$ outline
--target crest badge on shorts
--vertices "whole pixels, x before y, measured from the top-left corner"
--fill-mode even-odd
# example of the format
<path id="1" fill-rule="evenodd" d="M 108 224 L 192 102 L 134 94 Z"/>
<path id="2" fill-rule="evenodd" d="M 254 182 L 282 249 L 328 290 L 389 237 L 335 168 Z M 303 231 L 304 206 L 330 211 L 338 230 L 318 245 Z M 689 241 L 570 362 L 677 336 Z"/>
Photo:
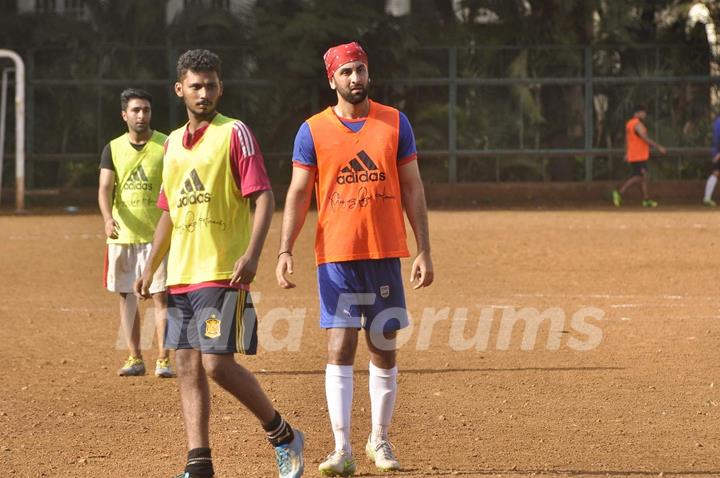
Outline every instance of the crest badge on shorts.
<path id="1" fill-rule="evenodd" d="M 383 298 L 388 298 L 390 294 L 390 286 L 388 285 L 384 285 L 380 286 L 380 296 Z"/>
<path id="2" fill-rule="evenodd" d="M 221 321 L 217 319 L 213 313 L 205 322 L 205 336 L 208 338 L 216 338 L 221 335 L 220 331 L 220 327 Z"/>

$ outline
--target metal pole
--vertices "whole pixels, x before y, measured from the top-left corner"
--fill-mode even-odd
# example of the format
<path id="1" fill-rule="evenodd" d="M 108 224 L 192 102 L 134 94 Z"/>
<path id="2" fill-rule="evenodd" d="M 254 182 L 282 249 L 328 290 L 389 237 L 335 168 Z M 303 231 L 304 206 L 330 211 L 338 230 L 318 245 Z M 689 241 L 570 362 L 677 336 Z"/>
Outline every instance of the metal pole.
<path id="1" fill-rule="evenodd" d="M 15 64 L 15 107 L 16 119 L 15 123 L 16 135 L 15 147 L 16 151 L 16 183 L 15 187 L 16 199 L 16 212 L 22 212 L 25 207 L 25 66 L 21 57 L 15 52 L 10 50 L 0 49 L 0 58 L 10 58 Z"/>
<path id="2" fill-rule="evenodd" d="M 4 163 L 4 151 L 5 143 L 6 121 L 8 74 L 15 70 L 12 68 L 4 68 L 2 76 L 2 88 L 0 92 L 0 203 L 2 198 L 2 182 Z"/>
<path id="3" fill-rule="evenodd" d="M 102 151 L 105 140 L 102 129 L 103 121 L 103 86 L 98 82 L 96 89 L 97 98 L 96 99 L 96 120 L 95 124 L 96 126 L 96 147 L 98 151 Z M 102 61 L 98 61 L 97 79 L 101 79 L 103 75 Z M 135 66 L 137 64 L 135 55 L 136 53 L 133 48 L 133 61 Z M 63 187 L 60 183 L 59 187 Z"/>
<path id="4" fill-rule="evenodd" d="M 168 118 L 171 126 L 171 130 L 178 127 L 178 113 L 177 98 L 174 92 L 174 86 L 167 89 L 168 107 Z M 176 81 L 176 64 L 178 56 L 177 51 L 173 48 L 169 47 L 169 42 L 166 48 L 166 59 L 168 70 L 168 78 L 171 85 L 174 85 Z"/>
<path id="5" fill-rule="evenodd" d="M 585 78 L 585 99 L 584 112 L 585 116 L 584 127 L 584 146 L 586 151 L 592 150 L 593 145 L 594 127 L 593 88 L 593 75 L 592 52 L 592 47 L 588 46 L 584 48 Z M 589 155 L 585 155 L 585 181 L 593 181 L 593 157 Z"/>
<path id="6" fill-rule="evenodd" d="M 449 154 L 448 177 L 449 183 L 457 183 L 457 123 L 456 119 L 457 99 L 457 48 L 452 46 L 449 50 L 449 97 L 448 120 L 448 144 Z"/>
<path id="7" fill-rule="evenodd" d="M 27 85 L 26 96 L 25 119 L 26 117 L 25 135 L 26 155 L 31 156 L 34 151 L 34 144 L 35 96 L 34 78 L 35 64 L 35 49 L 28 49 L 26 55 L 26 73 Z M 33 189 L 35 185 L 35 161 L 26 162 L 26 185 L 27 189 Z"/>
<path id="8" fill-rule="evenodd" d="M 660 110 L 659 101 L 659 85 L 655 84 L 654 87 L 654 91 L 655 95 L 654 100 L 654 105 L 652 115 L 654 125 L 653 130 L 653 136 L 659 139 L 660 134 L 659 123 Z M 655 67 L 654 74 L 657 75 L 659 74 L 660 64 L 660 51 L 658 46 L 655 46 Z M 650 171 L 651 175 L 654 171 Z M 680 179 L 679 175 L 677 179 Z"/>
<path id="9" fill-rule="evenodd" d="M 519 149 L 524 149 L 524 132 L 525 134 L 524 125 L 524 106 L 523 97 L 522 93 L 519 94 L 518 109 L 518 124 L 519 128 L 518 133 L 518 145 Z"/>
<path id="10" fill-rule="evenodd" d="M 653 115 L 654 127 L 653 129 L 656 135 L 658 131 L 659 107 L 659 94 L 658 85 L 655 85 L 654 91 L 655 93 Z M 659 47 L 656 46 L 654 52 L 655 50 L 655 65 L 654 74 L 657 75 L 659 74 L 660 66 L 660 52 Z"/>

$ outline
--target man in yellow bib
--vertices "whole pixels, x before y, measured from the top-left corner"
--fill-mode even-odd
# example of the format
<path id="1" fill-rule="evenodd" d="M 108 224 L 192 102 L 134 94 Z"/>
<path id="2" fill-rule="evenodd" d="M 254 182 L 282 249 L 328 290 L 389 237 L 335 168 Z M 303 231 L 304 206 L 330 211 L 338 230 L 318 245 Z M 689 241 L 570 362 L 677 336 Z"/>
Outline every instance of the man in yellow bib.
<path id="1" fill-rule="evenodd" d="M 133 285 L 144 269 L 150 252 L 154 230 L 161 212 L 156 206 L 162 180 L 163 146 L 167 136 L 150 128 L 152 98 L 147 92 L 139 89 L 126 89 L 121 94 L 121 113 L 129 131 L 114 139 L 105 146 L 101 156 L 98 201 L 104 221 L 104 229 L 107 239 L 104 280 L 106 289 L 120 294 L 120 312 L 122 329 L 126 339 L 130 355 L 118 372 L 119 376 L 134 376 L 146 374 L 140 346 L 140 320 L 137 300 L 133 293 Z M 156 361 L 155 375 L 164 378 L 172 376 L 168 352 L 163 342 L 166 321 L 165 264 L 157 270 L 149 290 L 153 297 L 158 345 L 158 357 Z"/>
<path id="2" fill-rule="evenodd" d="M 157 228 L 148 265 L 135 287 L 136 295 L 149 297 L 153 273 L 168 254 L 168 324 L 165 343 L 176 350 L 176 364 L 189 453 L 184 472 L 178 478 L 208 478 L 214 476 L 209 440 L 210 395 L 207 376 L 237 399 L 258 419 L 274 449 L 280 478 L 296 478 L 302 476 L 304 436 L 300 431 L 292 428 L 275 409 L 252 372 L 235 362 L 233 353 L 254 354 L 257 346 L 256 317 L 249 289 L 257 270 L 261 250 L 268 231 L 274 208 L 274 197 L 258 144 L 249 128 L 241 121 L 226 117 L 216 111 L 223 92 L 220 57 L 207 50 L 189 50 L 179 57 L 175 93 L 185 102 L 189 122 L 170 134 L 166 143 L 163 176 L 163 188 L 157 204 L 163 211 Z M 255 213 L 251 221 L 250 200 L 255 201 Z"/>

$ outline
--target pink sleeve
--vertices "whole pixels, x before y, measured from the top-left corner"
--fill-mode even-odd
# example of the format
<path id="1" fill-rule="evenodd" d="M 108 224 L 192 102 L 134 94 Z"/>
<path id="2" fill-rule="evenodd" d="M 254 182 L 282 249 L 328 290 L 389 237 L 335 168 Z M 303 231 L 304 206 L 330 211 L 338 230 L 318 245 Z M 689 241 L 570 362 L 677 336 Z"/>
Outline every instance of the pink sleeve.
<path id="1" fill-rule="evenodd" d="M 157 207 L 165 211 L 169 211 L 168 201 L 163 188 L 161 188 L 158 198 L 157 203 Z"/>
<path id="2" fill-rule="evenodd" d="M 250 129 L 241 121 L 237 121 L 234 125 L 231 139 L 230 152 L 231 165 L 233 174 L 235 181 L 243 196 L 246 197 L 255 192 L 271 189 L 271 184 L 266 170 L 264 164 L 264 160 L 256 139 Z"/>
<path id="3" fill-rule="evenodd" d="M 164 194 L 164 189 L 161 185 L 161 187 L 158 198 L 156 203 L 157 207 L 165 211 L 169 211 L 168 201 L 165 192 Z M 167 153 L 168 141 L 169 138 L 166 139 L 163 146 L 165 155 Z"/>

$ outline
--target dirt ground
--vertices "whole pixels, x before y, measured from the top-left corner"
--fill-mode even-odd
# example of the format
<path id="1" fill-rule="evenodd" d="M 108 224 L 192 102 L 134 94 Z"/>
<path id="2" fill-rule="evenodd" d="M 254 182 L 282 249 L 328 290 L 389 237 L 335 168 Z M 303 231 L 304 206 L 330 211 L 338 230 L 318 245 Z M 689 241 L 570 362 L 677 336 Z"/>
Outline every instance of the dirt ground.
<path id="1" fill-rule="evenodd" d="M 720 273 L 720 212 L 697 209 L 432 212 L 430 220 L 437 283 L 427 290 L 406 291 L 413 323 L 400 354 L 399 400 L 391 434 L 404 470 L 395 474 L 404 477 L 477 476 L 521 477 L 592 476 L 720 476 L 720 351 L 720 315 L 714 294 Z M 118 343 L 117 298 L 102 289 L 103 240 L 99 215 L 0 216 L 0 378 L 0 476 L 169 477 L 183 468 L 185 447 L 176 382 L 153 377 L 119 378 L 114 374 L 127 354 Z M 256 373 L 280 411 L 306 433 L 306 476 L 317 476 L 316 465 L 333 448 L 324 395 L 324 338 L 317 324 L 318 307 L 312 253 L 312 227 L 306 227 L 295 250 L 297 290 L 283 291 L 274 284 L 274 260 L 281 218 L 276 214 L 257 281 L 259 319 L 267 321 L 258 356 L 238 359 Z M 213 386 L 212 445 L 218 477 L 275 477 L 272 453 L 253 417 L 219 389 Z M 352 442 L 358 458 L 358 476 L 380 476 L 361 454 L 370 424 L 366 348 L 361 345 L 357 360 Z M 283 319 L 283 309 L 296 309 L 292 323 Z M 144 356 L 152 364 L 156 353 L 149 347 Z M 535 334 L 532 327 L 546 317 Z"/>

